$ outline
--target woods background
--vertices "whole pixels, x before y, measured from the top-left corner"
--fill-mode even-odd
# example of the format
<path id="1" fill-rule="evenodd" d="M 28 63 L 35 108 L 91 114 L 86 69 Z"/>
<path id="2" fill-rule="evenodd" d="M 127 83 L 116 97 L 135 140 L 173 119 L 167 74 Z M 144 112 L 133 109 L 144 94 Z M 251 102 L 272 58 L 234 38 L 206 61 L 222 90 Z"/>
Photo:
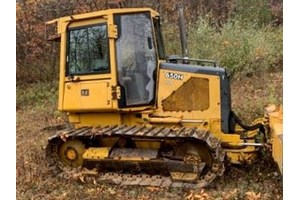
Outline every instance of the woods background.
<path id="1" fill-rule="evenodd" d="M 150 7 L 156 10 L 161 14 L 164 39 L 167 54 L 181 54 L 180 50 L 179 33 L 177 22 L 178 16 L 175 8 L 177 3 L 183 4 L 188 33 L 188 45 L 190 57 L 212 59 L 217 60 L 223 66 L 231 69 L 232 73 L 236 74 L 249 75 L 268 70 L 282 70 L 282 0 L 230 0 L 226 1 L 220 0 L 192 0 L 188 1 L 168 0 L 125 0 L 121 2 L 123 7 Z M 46 41 L 44 36 L 45 30 L 45 22 L 57 18 L 64 16 L 89 12 L 108 8 L 110 3 L 120 1 L 104 0 L 19 0 L 16 5 L 16 32 L 17 86 L 41 82 L 52 82 L 58 80 L 59 54 L 59 43 L 51 42 Z"/>

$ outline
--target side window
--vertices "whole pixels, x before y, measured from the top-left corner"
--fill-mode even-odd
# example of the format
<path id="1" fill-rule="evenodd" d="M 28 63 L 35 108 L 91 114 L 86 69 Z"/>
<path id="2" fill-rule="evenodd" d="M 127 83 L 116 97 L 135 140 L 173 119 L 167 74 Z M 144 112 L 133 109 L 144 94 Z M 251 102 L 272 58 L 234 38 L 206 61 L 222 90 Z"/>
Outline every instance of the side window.
<path id="1" fill-rule="evenodd" d="M 105 73 L 109 72 L 108 41 L 106 24 L 100 24 L 91 26 L 78 28 L 69 31 L 68 44 L 68 52 L 67 63 L 68 61 L 67 70 L 67 75 L 93 74 L 101 73 Z"/>

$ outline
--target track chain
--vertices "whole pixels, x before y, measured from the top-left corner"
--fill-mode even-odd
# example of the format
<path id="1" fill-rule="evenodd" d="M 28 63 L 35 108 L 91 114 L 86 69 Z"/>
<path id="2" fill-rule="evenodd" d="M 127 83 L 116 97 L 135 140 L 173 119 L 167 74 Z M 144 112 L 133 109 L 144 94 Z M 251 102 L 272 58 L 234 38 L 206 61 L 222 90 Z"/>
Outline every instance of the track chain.
<path id="1" fill-rule="evenodd" d="M 225 169 L 223 161 L 224 161 L 225 153 L 221 148 L 220 144 L 220 140 L 215 137 L 207 131 L 201 130 L 194 128 L 172 128 L 160 127 L 130 126 L 123 125 L 119 126 L 95 127 L 84 127 L 76 129 L 70 129 L 63 131 L 61 131 L 51 137 L 48 138 L 48 143 L 46 147 L 46 158 L 49 168 L 53 174 L 61 178 L 80 178 L 81 181 L 91 183 L 106 182 L 121 185 L 159 186 L 162 187 L 178 187 L 199 188 L 204 187 L 211 183 L 217 176 L 222 176 Z M 84 169 L 72 169 L 62 164 L 58 156 L 58 148 L 60 144 L 64 142 L 69 138 L 90 139 L 101 136 L 112 136 L 110 135 L 121 136 L 119 135 L 142 137 L 169 138 L 173 137 L 180 138 L 186 138 L 191 137 L 206 143 L 210 149 L 213 155 L 213 163 L 211 169 L 205 174 L 200 177 L 197 183 L 175 182 L 168 176 L 141 174 L 136 175 L 120 173 L 99 173 Z"/>

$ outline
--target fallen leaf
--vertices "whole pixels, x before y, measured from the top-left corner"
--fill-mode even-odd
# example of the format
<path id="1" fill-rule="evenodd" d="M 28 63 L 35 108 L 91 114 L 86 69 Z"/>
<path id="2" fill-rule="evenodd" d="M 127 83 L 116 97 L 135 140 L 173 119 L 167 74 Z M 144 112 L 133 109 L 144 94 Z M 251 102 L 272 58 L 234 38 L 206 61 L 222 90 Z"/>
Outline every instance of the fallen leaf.
<path id="1" fill-rule="evenodd" d="M 91 188 L 88 188 L 87 191 L 87 193 L 91 194 L 94 193 L 95 189 Z"/>
<path id="2" fill-rule="evenodd" d="M 151 186 L 147 187 L 148 190 L 152 192 L 159 191 L 160 190 L 159 187 L 156 187 Z"/>
<path id="3" fill-rule="evenodd" d="M 202 188 L 201 191 L 199 193 L 195 193 L 192 189 L 190 192 L 185 198 L 187 200 L 209 200 L 210 198 L 208 194 L 206 193 L 205 192 Z"/>
<path id="4" fill-rule="evenodd" d="M 138 200 L 149 200 L 149 197 L 148 196 L 142 195 L 142 197 L 139 197 Z"/>
<path id="5" fill-rule="evenodd" d="M 223 197 L 224 200 L 228 200 L 234 197 L 236 197 L 238 189 L 236 187 L 234 190 L 227 192 L 223 192 L 222 191 Z"/>
<path id="6" fill-rule="evenodd" d="M 247 193 L 246 191 L 246 196 L 247 200 L 257 200 L 261 199 L 261 193 L 256 194 L 256 193 L 252 191 L 248 191 Z"/>
<path id="7" fill-rule="evenodd" d="M 184 198 L 187 200 L 194 200 L 193 196 L 195 195 L 193 194 L 194 192 L 192 189 L 189 194 Z"/>
<path id="8" fill-rule="evenodd" d="M 92 184 L 97 185 L 97 182 L 94 177 L 93 182 L 94 183 Z"/>
<path id="9" fill-rule="evenodd" d="M 109 192 L 109 193 L 113 195 L 117 193 L 116 192 L 114 189 L 110 188 L 109 187 L 107 191 Z"/>
<path id="10" fill-rule="evenodd" d="M 79 176 L 79 180 L 83 183 L 85 183 L 84 176 Z"/>

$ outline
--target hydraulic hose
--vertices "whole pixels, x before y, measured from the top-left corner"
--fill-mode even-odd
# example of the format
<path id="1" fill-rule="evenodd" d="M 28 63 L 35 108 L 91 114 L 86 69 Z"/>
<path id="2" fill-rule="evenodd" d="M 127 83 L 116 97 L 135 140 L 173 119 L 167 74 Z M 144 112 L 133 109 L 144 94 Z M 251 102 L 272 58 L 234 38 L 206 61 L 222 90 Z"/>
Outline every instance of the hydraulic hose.
<path id="1" fill-rule="evenodd" d="M 231 115 L 235 122 L 239 125 L 245 130 L 252 131 L 259 129 L 260 132 L 263 133 L 264 137 L 264 141 L 266 140 L 266 136 L 265 129 L 264 125 L 261 123 L 257 123 L 253 125 L 247 125 L 243 124 L 241 119 L 232 111 L 230 111 L 231 113 Z"/>

